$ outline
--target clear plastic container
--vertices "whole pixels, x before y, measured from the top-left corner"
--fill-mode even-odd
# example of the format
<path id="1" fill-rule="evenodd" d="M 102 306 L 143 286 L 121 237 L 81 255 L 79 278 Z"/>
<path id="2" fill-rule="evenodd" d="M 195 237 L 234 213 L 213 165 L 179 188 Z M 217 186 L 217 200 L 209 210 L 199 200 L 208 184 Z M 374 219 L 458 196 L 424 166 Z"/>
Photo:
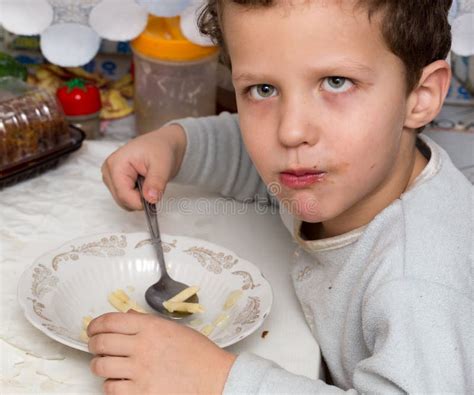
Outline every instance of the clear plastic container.
<path id="1" fill-rule="evenodd" d="M 216 47 L 202 47 L 191 43 L 183 37 L 180 31 L 178 18 L 168 18 L 150 17 L 147 29 L 136 39 L 131 43 L 134 54 L 135 76 L 135 93 L 134 98 L 135 106 L 136 128 L 139 135 L 156 129 L 171 120 L 190 116 L 197 117 L 215 114 L 216 104 L 217 69 L 218 51 Z"/>
<path id="2" fill-rule="evenodd" d="M 62 110 L 55 97 L 44 90 L 30 87 L 21 81 L 10 77 L 0 78 L 0 173 L 8 168 L 22 162 L 33 159 L 56 148 L 69 142 L 70 138 L 70 132 Z"/>

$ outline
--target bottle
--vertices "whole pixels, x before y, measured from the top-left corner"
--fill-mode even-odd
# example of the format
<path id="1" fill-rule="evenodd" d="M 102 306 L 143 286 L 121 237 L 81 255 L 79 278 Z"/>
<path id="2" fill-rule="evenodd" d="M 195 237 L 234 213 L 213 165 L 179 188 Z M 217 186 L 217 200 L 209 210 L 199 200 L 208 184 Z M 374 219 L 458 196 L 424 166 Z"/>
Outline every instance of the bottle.
<path id="1" fill-rule="evenodd" d="M 218 51 L 218 47 L 204 47 L 192 43 L 182 35 L 179 25 L 179 17 L 169 18 L 150 16 L 147 27 L 143 33 L 133 40 L 131 45 L 134 56 L 135 88 L 134 96 L 136 127 L 138 135 L 157 129 L 170 120 L 186 117 L 197 117 L 215 114 Z"/>

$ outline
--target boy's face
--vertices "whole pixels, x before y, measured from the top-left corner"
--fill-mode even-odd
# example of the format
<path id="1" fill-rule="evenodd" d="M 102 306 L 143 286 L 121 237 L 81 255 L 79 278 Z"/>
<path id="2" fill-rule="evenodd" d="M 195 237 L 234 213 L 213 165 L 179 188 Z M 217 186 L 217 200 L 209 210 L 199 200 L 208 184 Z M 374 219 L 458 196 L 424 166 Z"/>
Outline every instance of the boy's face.
<path id="1" fill-rule="evenodd" d="M 414 160 L 414 135 L 404 128 L 407 99 L 403 62 L 385 47 L 377 18 L 369 22 L 366 10 L 355 10 L 351 2 L 321 1 L 291 1 L 291 8 L 283 5 L 248 9 L 226 1 L 223 12 L 223 25 L 225 38 L 231 60 L 243 139 L 250 155 L 263 180 L 278 194 L 279 199 L 290 203 L 292 213 L 306 222 L 321 222 L 340 219 L 355 223 L 376 208 L 378 212 L 391 202 L 406 186 Z"/>

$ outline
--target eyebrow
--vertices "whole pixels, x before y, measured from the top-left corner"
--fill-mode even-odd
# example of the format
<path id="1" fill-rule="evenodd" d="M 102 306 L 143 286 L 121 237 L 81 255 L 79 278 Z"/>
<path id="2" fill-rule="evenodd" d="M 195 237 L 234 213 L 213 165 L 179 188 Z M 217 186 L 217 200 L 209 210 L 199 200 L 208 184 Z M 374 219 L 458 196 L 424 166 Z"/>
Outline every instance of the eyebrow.
<path id="1" fill-rule="evenodd" d="M 368 66 L 363 64 L 356 61 L 344 59 L 341 59 L 336 62 L 332 62 L 332 63 L 326 66 L 321 66 L 313 68 L 310 71 L 311 74 L 318 73 L 337 76 L 339 74 L 345 74 L 348 72 L 355 72 L 367 74 L 374 73 L 374 70 Z M 269 80 L 268 75 L 257 73 L 243 72 L 232 78 L 237 82 L 254 81 L 256 80 L 261 81 Z"/>
<path id="2" fill-rule="evenodd" d="M 333 70 L 337 72 L 338 70 L 351 71 L 366 73 L 373 73 L 374 71 L 372 68 L 362 63 L 353 60 L 341 59 L 326 67 L 320 68 L 326 71 L 327 70 Z"/>
<path id="3" fill-rule="evenodd" d="M 247 81 L 262 80 L 266 80 L 268 79 L 266 75 L 262 74 L 257 74 L 245 72 L 241 73 L 235 77 L 233 77 L 233 80 L 238 81 Z"/>

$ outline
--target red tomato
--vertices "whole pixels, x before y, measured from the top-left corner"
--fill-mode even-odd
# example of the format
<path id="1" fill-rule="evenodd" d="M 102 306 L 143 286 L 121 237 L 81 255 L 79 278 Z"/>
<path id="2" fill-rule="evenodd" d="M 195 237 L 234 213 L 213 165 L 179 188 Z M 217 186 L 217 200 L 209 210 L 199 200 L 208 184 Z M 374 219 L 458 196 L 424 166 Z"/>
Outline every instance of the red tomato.
<path id="1" fill-rule="evenodd" d="M 93 84 L 80 79 L 74 79 L 69 81 L 63 86 L 58 89 L 56 95 L 62 106 L 65 114 L 71 116 L 75 116 L 92 114 L 101 110 L 101 101 L 99 89 Z"/>

